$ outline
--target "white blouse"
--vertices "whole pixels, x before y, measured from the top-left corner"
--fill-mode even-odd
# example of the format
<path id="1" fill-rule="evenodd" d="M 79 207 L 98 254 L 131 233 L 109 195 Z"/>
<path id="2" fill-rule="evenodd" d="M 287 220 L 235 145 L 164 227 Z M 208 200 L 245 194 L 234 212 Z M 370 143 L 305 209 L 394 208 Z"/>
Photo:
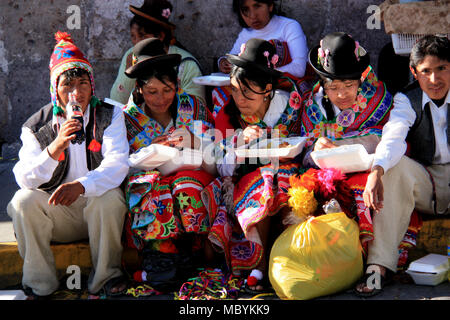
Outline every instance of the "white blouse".
<path id="1" fill-rule="evenodd" d="M 308 50 L 306 37 L 300 24 L 296 20 L 281 16 L 274 15 L 266 26 L 259 30 L 248 28 L 243 28 L 238 37 L 233 47 L 229 53 L 234 55 L 238 55 L 241 49 L 241 45 L 245 43 L 250 39 L 255 38 L 266 40 L 271 40 L 275 39 L 287 43 L 292 60 L 292 62 L 277 69 L 282 72 L 287 72 L 295 76 L 300 78 L 304 76 L 306 68 Z"/>

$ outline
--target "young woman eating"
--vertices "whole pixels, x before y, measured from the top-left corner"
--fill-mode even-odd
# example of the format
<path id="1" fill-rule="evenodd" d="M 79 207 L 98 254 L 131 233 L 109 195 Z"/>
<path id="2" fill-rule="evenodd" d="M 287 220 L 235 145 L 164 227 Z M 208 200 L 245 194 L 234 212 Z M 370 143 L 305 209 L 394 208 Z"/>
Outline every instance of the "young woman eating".
<path id="1" fill-rule="evenodd" d="M 200 197 L 200 191 L 213 180 L 213 171 L 208 172 L 201 168 L 193 170 L 181 170 L 164 177 L 158 170 L 143 171 L 130 175 L 126 183 L 126 199 L 129 212 L 126 221 L 126 233 L 129 246 L 142 250 L 146 249 L 146 253 L 155 270 L 164 269 L 164 261 L 171 258 L 174 266 L 182 262 L 176 257 L 197 254 L 199 250 L 208 247 L 206 236 L 209 231 L 210 225 L 205 208 Z M 133 49 L 135 64 L 126 70 L 126 75 L 136 80 L 136 88 L 124 109 L 127 132 L 131 154 L 153 144 L 160 144 L 172 147 L 196 149 L 202 149 L 212 142 L 212 137 L 207 131 L 214 128 L 214 122 L 210 113 L 200 100 L 178 88 L 176 69 L 182 58 L 177 54 L 166 54 L 163 43 L 159 39 L 151 38 L 139 42 Z M 161 266 L 155 265 L 161 260 Z"/>

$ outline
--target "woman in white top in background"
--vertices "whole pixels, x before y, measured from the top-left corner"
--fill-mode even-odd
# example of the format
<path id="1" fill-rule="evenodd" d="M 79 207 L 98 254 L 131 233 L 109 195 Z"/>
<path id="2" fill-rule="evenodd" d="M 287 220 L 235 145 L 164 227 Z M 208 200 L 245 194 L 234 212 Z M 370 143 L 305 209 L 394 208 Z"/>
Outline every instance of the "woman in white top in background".
<path id="1" fill-rule="evenodd" d="M 239 23 L 243 28 L 238 37 L 233 47 L 229 53 L 236 56 L 241 50 L 241 46 L 247 42 L 250 38 L 257 38 L 265 40 L 276 40 L 280 42 L 277 45 L 282 51 L 283 47 L 288 50 L 284 56 L 285 58 L 277 52 L 281 58 L 278 65 L 276 66 L 279 71 L 288 73 L 298 78 L 302 78 L 305 74 L 308 49 L 305 35 L 300 24 L 295 20 L 277 15 L 274 0 L 233 0 L 233 10 L 238 17 Z M 218 62 L 220 71 L 226 73 L 230 72 L 232 66 L 225 57 L 221 57 Z M 283 61 L 292 60 L 288 63 L 280 66 Z"/>

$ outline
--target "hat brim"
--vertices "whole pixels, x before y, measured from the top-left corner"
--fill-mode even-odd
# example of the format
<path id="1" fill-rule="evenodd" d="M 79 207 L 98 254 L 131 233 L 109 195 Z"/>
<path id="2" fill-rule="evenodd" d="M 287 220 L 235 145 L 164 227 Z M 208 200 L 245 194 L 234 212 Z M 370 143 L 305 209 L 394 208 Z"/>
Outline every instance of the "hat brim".
<path id="1" fill-rule="evenodd" d="M 146 58 L 140 61 L 136 64 L 128 68 L 124 73 L 130 78 L 139 78 L 143 77 L 147 73 L 149 69 L 151 70 L 157 68 L 155 67 L 162 68 L 166 68 L 175 67 L 179 65 L 181 61 L 181 56 L 178 54 L 168 54 L 152 57 Z"/>
<path id="2" fill-rule="evenodd" d="M 241 67 L 245 69 L 250 68 L 248 69 L 253 69 L 264 73 L 269 74 L 275 77 L 279 77 L 283 74 L 282 72 L 275 69 L 268 68 L 255 63 L 242 58 L 241 57 L 236 55 L 226 54 L 226 57 L 229 62 L 239 67 Z"/>
<path id="3" fill-rule="evenodd" d="M 308 60 L 311 66 L 312 66 L 316 73 L 327 78 L 334 79 L 359 79 L 370 64 L 370 56 L 368 52 L 363 56 L 361 56 L 358 64 L 359 66 L 358 71 L 353 73 L 343 74 L 334 74 L 330 73 L 323 69 L 323 67 L 319 64 L 318 59 L 318 51 L 320 44 L 310 50 L 308 56 Z"/>
<path id="4" fill-rule="evenodd" d="M 132 5 L 130 5 L 129 8 L 130 11 L 134 14 L 144 18 L 153 22 L 160 25 L 165 28 L 173 31 L 176 27 L 175 25 L 169 22 L 164 22 L 145 13 L 138 8 Z"/>

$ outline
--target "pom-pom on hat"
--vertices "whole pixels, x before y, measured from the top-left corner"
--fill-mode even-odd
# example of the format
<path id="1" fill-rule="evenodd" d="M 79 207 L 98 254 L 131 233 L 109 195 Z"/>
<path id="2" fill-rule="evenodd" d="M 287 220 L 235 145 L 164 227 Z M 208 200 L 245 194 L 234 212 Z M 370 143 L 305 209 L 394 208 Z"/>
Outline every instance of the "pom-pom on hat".
<path id="1" fill-rule="evenodd" d="M 49 65 L 50 73 L 50 78 L 51 84 L 50 88 L 54 114 L 59 115 L 65 114 L 64 112 L 58 104 L 57 90 L 58 80 L 61 74 L 68 70 L 77 68 L 82 69 L 88 72 L 91 84 L 92 94 L 94 96 L 93 68 L 83 53 L 74 43 L 70 35 L 65 32 L 58 31 L 55 35 L 56 45 L 51 56 Z"/>
<path id="2" fill-rule="evenodd" d="M 342 32 L 335 32 L 327 35 L 321 40 L 319 45 L 311 49 L 308 56 L 309 62 L 316 72 L 320 75 L 332 79 L 339 79 L 343 80 L 348 79 L 359 79 L 364 71 L 369 66 L 370 60 L 370 56 L 363 47 L 361 47 L 357 41 L 353 40 L 351 36 Z"/>
<path id="3" fill-rule="evenodd" d="M 133 58 L 133 65 L 126 70 L 125 73 L 129 78 L 136 78 L 145 79 L 146 74 L 151 70 L 155 68 L 174 68 L 180 64 L 181 60 L 181 56 L 178 54 L 167 54 L 164 48 L 164 44 L 157 38 L 148 38 L 137 43 L 132 50 Z"/>

